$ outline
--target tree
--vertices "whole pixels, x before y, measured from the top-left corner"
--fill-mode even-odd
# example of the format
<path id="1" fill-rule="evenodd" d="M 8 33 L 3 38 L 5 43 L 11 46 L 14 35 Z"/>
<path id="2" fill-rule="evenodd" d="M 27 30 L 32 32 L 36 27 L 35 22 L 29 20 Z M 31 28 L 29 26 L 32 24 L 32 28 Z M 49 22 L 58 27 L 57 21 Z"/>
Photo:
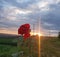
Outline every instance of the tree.
<path id="1" fill-rule="evenodd" d="M 60 39 L 60 31 L 58 34 L 58 38 Z"/>

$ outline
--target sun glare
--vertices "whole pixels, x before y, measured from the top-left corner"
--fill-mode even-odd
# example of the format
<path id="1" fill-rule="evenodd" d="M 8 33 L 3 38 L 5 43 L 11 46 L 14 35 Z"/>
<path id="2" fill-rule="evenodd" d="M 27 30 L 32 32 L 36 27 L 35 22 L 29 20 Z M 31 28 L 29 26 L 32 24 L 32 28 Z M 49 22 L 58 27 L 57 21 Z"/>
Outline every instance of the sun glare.
<path id="1" fill-rule="evenodd" d="M 39 33 L 35 33 L 31 32 L 31 35 L 36 35 L 41 36 L 43 34 Z"/>

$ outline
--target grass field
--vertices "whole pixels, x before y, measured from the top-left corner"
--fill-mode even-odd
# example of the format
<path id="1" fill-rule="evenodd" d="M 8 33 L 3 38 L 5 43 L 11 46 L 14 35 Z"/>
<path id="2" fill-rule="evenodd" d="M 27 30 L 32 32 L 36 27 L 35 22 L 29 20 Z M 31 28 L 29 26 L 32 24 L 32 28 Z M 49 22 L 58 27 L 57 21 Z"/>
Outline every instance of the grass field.
<path id="1" fill-rule="evenodd" d="M 56 38 L 52 37 L 54 38 L 41 38 L 41 57 L 60 57 L 60 39 Z"/>
<path id="2" fill-rule="evenodd" d="M 11 39 L 9 38 L 8 40 L 7 38 L 0 38 L 0 57 L 14 57 L 10 55 L 15 54 L 21 51 L 24 51 L 24 53 L 22 57 L 28 57 L 28 56 L 31 56 L 31 57 L 38 57 L 39 54 L 38 54 L 38 42 L 39 40 L 38 40 L 38 37 L 32 37 L 28 40 L 26 42 L 25 41 L 23 47 L 22 46 L 17 47 L 17 42 L 19 40 L 12 38 Z M 41 57 L 60 57 L 60 40 L 57 38 L 42 37 L 40 38 L 40 44 L 42 44 L 40 45 L 40 55 L 41 55 Z M 19 56 L 21 57 L 21 56 L 20 56 L 21 54 L 19 56 L 16 56 L 16 57 L 19 57 Z M 26 43 L 26 42 L 28 42 Z M 7 43 L 9 43 L 7 44 Z M 3 43 L 3 44 L 2 44 Z M 13 43 L 14 43 L 14 44 Z M 28 43 L 28 44 L 27 43 Z M 13 44 L 13 45 L 12 45 Z M 26 44 L 27 44 L 27 45 Z"/>
<path id="3" fill-rule="evenodd" d="M 0 57 L 12 57 L 11 55 L 14 54 L 21 52 L 21 51 L 24 51 L 24 53 L 23 56 L 21 54 L 16 57 L 19 57 L 20 56 L 21 57 L 22 56 L 22 57 L 28 57 L 28 56 L 32 56 L 32 57 L 38 57 L 38 38 L 37 37 L 33 37 L 29 39 L 24 42 L 23 46 L 20 45 L 19 47 L 17 45 L 14 45 L 17 44 L 18 41 L 18 39 L 11 38 L 11 39 L 10 38 L 0 38 Z M 12 43 L 15 43 L 15 44 Z M 21 43 L 21 42 L 20 42 Z M 13 44 L 13 45 L 12 44 Z"/>
<path id="4" fill-rule="evenodd" d="M 8 38 L 0 38 L 0 57 L 11 57 L 11 54 L 17 52 L 17 46 L 13 46 L 16 45 L 17 42 L 16 39 L 10 38 L 12 39 Z"/>

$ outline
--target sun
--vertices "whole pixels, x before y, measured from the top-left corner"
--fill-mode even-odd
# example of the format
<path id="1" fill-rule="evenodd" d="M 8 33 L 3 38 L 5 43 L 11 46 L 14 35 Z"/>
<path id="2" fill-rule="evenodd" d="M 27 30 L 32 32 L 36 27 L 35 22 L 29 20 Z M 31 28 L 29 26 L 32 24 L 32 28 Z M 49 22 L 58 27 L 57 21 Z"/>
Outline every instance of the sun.
<path id="1" fill-rule="evenodd" d="M 39 34 L 38 32 L 38 36 L 41 36 L 40 32 Z"/>
<path id="2" fill-rule="evenodd" d="M 41 33 L 35 33 L 35 35 L 41 36 Z"/>
<path id="3" fill-rule="evenodd" d="M 34 35 L 42 36 L 42 34 L 40 33 L 35 33 L 37 32 L 33 33 L 32 32 L 29 34 Z"/>

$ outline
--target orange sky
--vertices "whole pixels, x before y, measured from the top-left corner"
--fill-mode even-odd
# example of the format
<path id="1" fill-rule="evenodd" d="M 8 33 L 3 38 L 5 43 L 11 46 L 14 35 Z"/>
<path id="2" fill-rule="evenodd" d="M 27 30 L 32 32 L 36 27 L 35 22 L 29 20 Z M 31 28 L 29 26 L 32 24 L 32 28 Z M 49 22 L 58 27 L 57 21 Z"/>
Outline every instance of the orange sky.
<path id="1" fill-rule="evenodd" d="M 14 30 L 16 31 L 10 30 L 0 30 L 0 33 L 11 34 L 13 34 L 18 35 L 18 31 Z M 34 35 L 32 34 L 41 36 L 43 34 L 39 33 L 33 32 L 35 33 L 32 32 L 29 34 Z"/>
<path id="2" fill-rule="evenodd" d="M 18 32 L 17 31 L 7 30 L 0 30 L 0 33 L 12 34 L 18 34 Z"/>

